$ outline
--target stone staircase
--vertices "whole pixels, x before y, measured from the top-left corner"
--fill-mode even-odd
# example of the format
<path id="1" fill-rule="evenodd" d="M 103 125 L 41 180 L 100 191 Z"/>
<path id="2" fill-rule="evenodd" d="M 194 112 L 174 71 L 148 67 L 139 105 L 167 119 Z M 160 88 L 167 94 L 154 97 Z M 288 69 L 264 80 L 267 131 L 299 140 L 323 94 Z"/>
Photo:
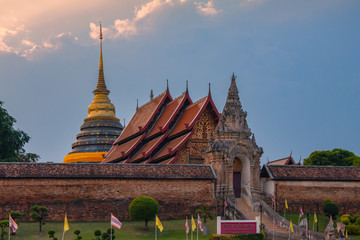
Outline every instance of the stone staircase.
<path id="1" fill-rule="evenodd" d="M 260 212 L 253 212 L 252 209 L 246 202 L 243 198 L 238 198 L 236 199 L 237 209 L 239 210 L 244 214 L 246 215 L 246 210 L 248 213 L 249 220 L 250 219 L 255 219 L 256 216 L 260 216 Z M 264 212 L 262 215 L 261 223 L 265 224 L 265 228 L 270 231 L 274 231 L 276 232 L 288 234 L 289 232 L 288 230 L 281 227 L 277 224 L 276 226 L 276 230 L 275 227 L 273 225 L 273 220 L 268 217 Z"/>

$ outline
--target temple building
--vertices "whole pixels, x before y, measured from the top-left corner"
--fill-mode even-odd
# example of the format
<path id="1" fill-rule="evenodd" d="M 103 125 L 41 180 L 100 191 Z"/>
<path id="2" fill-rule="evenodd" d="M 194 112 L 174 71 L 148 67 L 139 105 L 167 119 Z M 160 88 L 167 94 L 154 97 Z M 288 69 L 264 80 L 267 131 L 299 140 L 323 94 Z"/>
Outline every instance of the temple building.
<path id="1" fill-rule="evenodd" d="M 80 128 L 81 132 L 76 136 L 77 140 L 72 145 L 72 150 L 64 158 L 63 162 L 66 163 L 101 162 L 115 141 L 119 136 L 123 128 L 115 114 L 115 108 L 108 96 L 110 92 L 106 86 L 103 68 L 102 45 L 102 30 L 100 25 L 100 50 L 99 71 L 97 87 L 93 92 L 95 96 L 88 108 L 88 116 L 84 120 L 84 122 Z"/>
<path id="2" fill-rule="evenodd" d="M 177 98 L 173 99 L 168 88 L 162 93 L 154 98 L 151 97 L 150 101 L 137 109 L 131 120 L 106 156 L 103 163 L 140 163 L 185 164 L 204 164 L 204 159 L 201 154 L 201 150 L 205 149 L 209 141 L 210 135 L 214 131 L 219 119 L 219 114 L 213 102 L 210 91 L 210 84 L 209 87 L 209 92 L 207 96 L 195 102 L 190 98 L 187 85 L 185 92 Z"/>

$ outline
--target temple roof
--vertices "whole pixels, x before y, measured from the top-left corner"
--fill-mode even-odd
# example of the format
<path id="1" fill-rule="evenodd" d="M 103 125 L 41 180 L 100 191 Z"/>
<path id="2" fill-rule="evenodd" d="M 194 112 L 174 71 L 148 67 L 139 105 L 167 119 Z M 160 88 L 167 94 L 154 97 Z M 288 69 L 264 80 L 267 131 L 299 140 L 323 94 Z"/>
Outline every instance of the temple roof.
<path id="1" fill-rule="evenodd" d="M 43 163 L 0 163 L 0 179 L 10 179 L 25 178 L 30 179 L 39 178 L 74 179 L 85 179 L 89 178 L 108 179 L 200 179 L 204 180 L 207 179 L 211 180 L 217 178 L 211 165 L 185 165 L 143 164 L 93 164 L 89 163 L 77 164 L 65 164 Z"/>
<path id="2" fill-rule="evenodd" d="M 280 159 L 268 162 L 267 164 L 270 165 L 300 165 L 299 163 L 297 164 L 293 159 L 291 155 L 288 157 L 287 157 Z"/>
<path id="3" fill-rule="evenodd" d="M 310 166 L 288 165 L 271 165 L 265 164 L 261 172 L 261 177 L 269 177 L 274 180 L 295 181 L 360 181 L 360 167 L 323 166 Z"/>
<path id="4" fill-rule="evenodd" d="M 215 120 L 219 120 L 219 114 L 211 98 L 211 94 L 193 103 L 187 91 L 173 100 L 167 88 L 167 90 L 137 109 L 131 120 L 104 159 L 103 163 L 113 163 L 117 162 L 126 163 L 172 163 L 176 162 L 179 149 L 189 140 L 193 133 L 193 129 L 197 121 L 201 115 L 207 109 L 213 116 Z"/>

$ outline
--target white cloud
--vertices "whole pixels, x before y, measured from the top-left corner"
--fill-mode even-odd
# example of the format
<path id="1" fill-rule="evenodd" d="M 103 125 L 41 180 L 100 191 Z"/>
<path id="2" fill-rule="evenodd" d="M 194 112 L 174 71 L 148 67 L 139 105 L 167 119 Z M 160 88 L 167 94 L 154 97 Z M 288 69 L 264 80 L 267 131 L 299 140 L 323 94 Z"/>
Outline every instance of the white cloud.
<path id="1" fill-rule="evenodd" d="M 200 13 L 207 16 L 214 16 L 218 14 L 218 13 L 222 11 L 215 8 L 214 5 L 213 0 L 209 0 L 207 3 L 203 2 L 194 2 L 199 12 Z"/>
<path id="2" fill-rule="evenodd" d="M 137 34 L 137 24 L 140 20 L 145 18 L 160 8 L 165 5 L 173 5 L 172 0 L 153 0 L 143 5 L 139 8 L 135 7 L 134 11 L 134 15 L 135 15 L 133 19 L 118 19 L 114 21 L 114 24 L 108 27 L 103 27 L 103 33 L 106 38 L 113 39 L 122 37 L 123 38 L 128 38 L 133 35 Z M 90 32 L 89 34 L 91 38 L 96 39 L 99 37 L 99 28 L 96 24 L 91 22 L 90 25 Z"/>
<path id="3" fill-rule="evenodd" d="M 15 19 L 12 25 L 8 27 L 0 27 L 0 52 L 12 53 L 25 58 L 29 60 L 33 59 L 34 55 L 41 53 L 45 51 L 47 52 L 59 49 L 62 44 L 62 39 L 65 37 L 70 37 L 71 39 L 75 39 L 70 32 L 66 33 L 62 33 L 41 43 L 37 43 L 30 40 L 30 31 L 25 28 L 25 25 L 21 24 L 19 25 L 18 21 Z"/>

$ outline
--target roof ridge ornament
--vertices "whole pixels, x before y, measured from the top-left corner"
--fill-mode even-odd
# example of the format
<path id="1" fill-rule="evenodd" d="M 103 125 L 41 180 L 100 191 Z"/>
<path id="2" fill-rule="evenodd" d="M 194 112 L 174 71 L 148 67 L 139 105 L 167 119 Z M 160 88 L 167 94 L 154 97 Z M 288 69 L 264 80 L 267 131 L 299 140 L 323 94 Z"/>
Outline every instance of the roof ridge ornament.
<path id="1" fill-rule="evenodd" d="M 188 94 L 189 93 L 188 90 L 188 80 L 186 80 L 186 93 Z"/>

